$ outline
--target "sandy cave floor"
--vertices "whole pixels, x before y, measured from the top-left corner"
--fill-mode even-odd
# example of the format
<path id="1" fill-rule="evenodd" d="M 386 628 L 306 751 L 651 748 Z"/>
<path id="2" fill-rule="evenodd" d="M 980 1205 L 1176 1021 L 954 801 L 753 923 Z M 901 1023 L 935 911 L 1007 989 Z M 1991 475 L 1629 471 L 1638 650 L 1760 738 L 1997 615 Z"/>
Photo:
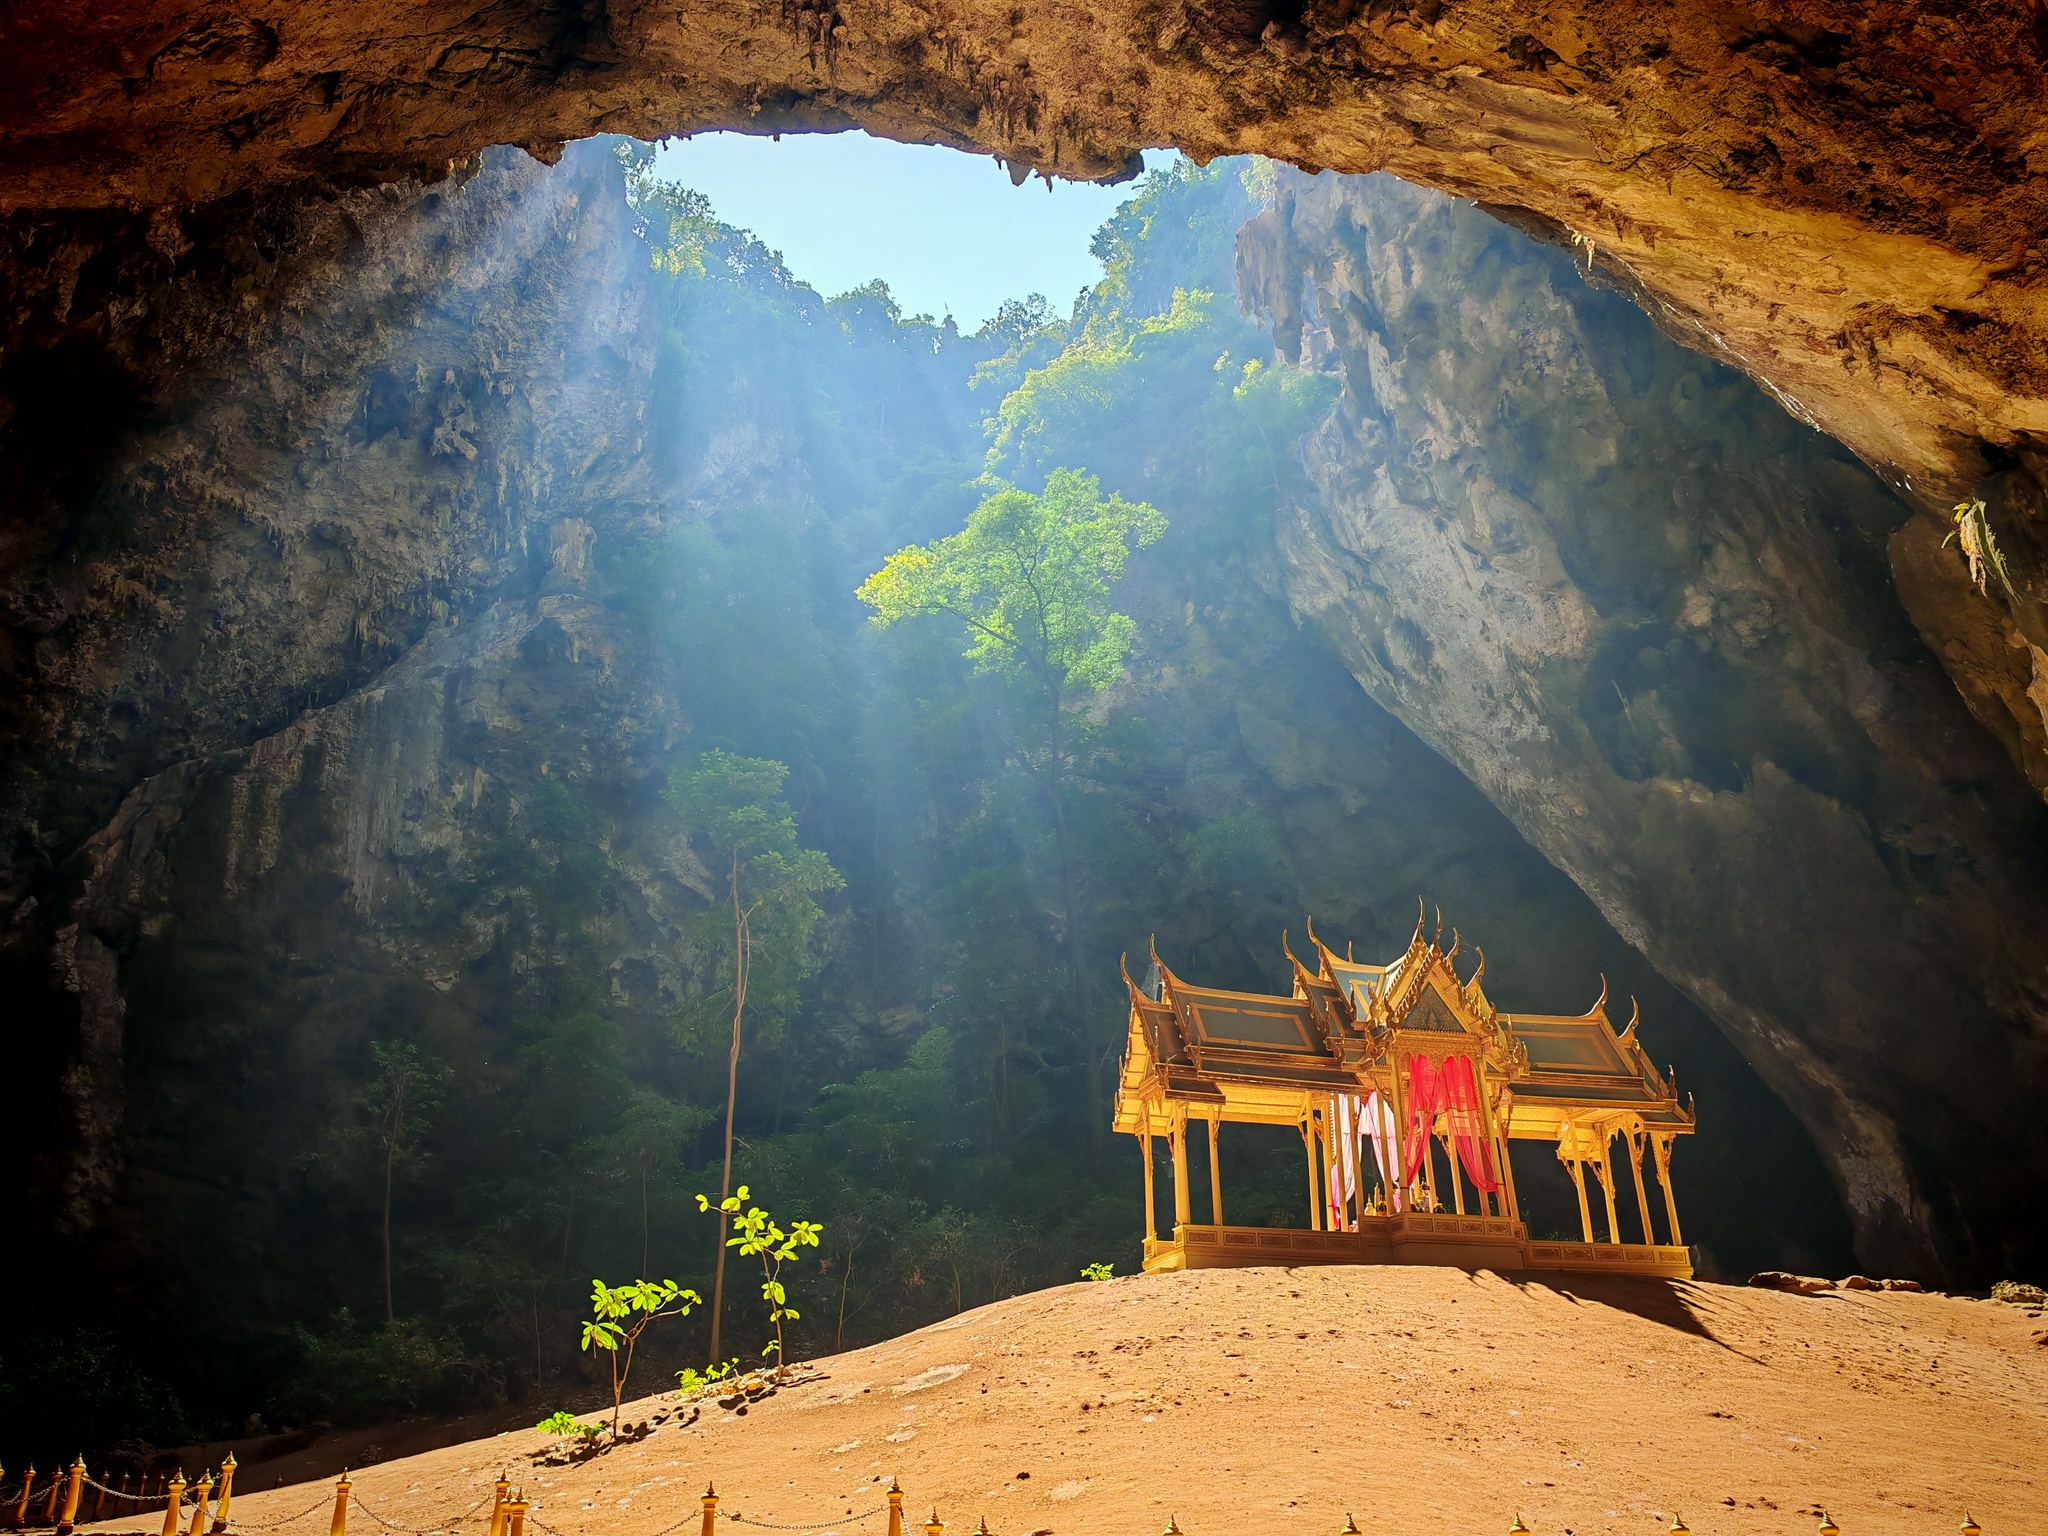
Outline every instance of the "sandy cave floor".
<path id="1" fill-rule="evenodd" d="M 881 1536 L 883 1488 L 897 1474 L 919 1523 L 934 1506 L 959 1536 L 984 1515 L 996 1536 L 1158 1533 L 1172 1514 L 1185 1533 L 1340 1531 L 1349 1512 L 1366 1532 L 1504 1534 L 1518 1511 L 1537 1535 L 1664 1532 L 1676 1511 L 1699 1536 L 1809 1536 L 1825 1508 L 1848 1536 L 1955 1532 L 1966 1506 L 1991 1536 L 2048 1529 L 2048 1319 L 2010 1305 L 1933 1295 L 1839 1292 L 1807 1296 L 1716 1285 L 1387 1267 L 1204 1271 L 1066 1286 L 989 1305 L 892 1341 L 818 1362 L 822 1375 L 734 1415 L 707 1401 L 694 1425 L 672 1423 L 577 1466 L 536 1465 L 553 1439 L 521 1430 L 384 1463 L 355 1474 L 355 1495 L 386 1522 L 409 1531 L 439 1531 L 481 1499 L 460 1530 L 480 1533 L 500 1466 L 527 1490 L 542 1536 L 652 1536 L 678 1524 L 692 1536 L 706 1480 L 745 1521 Z M 235 1526 L 253 1527 L 303 1509 L 320 1490 L 304 1485 L 236 1496 Z M 332 1498 L 277 1532 L 318 1536 Z M 641 1421 L 675 1407 L 674 1396 L 634 1403 L 625 1417 Z M 352 1510 L 350 1536 L 381 1536 L 381 1526 Z M 736 1536 L 759 1526 L 720 1520 Z"/>

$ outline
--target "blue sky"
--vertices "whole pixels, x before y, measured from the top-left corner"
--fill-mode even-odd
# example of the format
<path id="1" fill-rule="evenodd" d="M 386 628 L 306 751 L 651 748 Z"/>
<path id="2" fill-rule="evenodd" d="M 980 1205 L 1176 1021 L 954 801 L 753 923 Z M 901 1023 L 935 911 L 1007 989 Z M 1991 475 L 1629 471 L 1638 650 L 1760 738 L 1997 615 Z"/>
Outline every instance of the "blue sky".
<path id="1" fill-rule="evenodd" d="M 1006 299 L 1041 292 L 1064 315 L 1079 289 L 1100 279 L 1102 269 L 1087 249 L 1095 231 L 1136 184 L 1107 187 L 1032 179 L 1017 188 L 994 159 L 931 146 L 908 146 L 851 132 L 828 135 L 784 135 L 779 141 L 724 132 L 671 141 L 658 150 L 656 172 L 705 193 L 721 220 L 753 231 L 800 278 L 830 297 L 880 276 L 907 313 L 952 314 L 963 330 L 975 330 Z"/>

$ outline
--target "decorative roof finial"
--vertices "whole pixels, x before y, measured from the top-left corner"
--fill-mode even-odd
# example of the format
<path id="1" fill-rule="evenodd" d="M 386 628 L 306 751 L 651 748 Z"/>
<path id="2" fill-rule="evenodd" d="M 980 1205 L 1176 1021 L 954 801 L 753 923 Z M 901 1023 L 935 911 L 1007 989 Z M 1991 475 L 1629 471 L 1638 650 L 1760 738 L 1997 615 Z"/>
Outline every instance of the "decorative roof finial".
<path id="1" fill-rule="evenodd" d="M 1585 1017 L 1591 1018 L 1596 1015 L 1602 1015 L 1609 996 L 1608 980 L 1602 972 L 1600 993 L 1598 999 Z"/>

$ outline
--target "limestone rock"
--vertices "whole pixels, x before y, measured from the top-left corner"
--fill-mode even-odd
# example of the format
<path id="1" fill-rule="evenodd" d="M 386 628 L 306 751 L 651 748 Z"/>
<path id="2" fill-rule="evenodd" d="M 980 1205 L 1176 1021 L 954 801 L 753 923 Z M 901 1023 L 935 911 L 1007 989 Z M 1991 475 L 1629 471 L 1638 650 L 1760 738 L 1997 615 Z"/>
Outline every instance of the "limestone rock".
<path id="1" fill-rule="evenodd" d="M 1271 319 L 1280 346 L 1342 374 L 1342 407 L 1299 447 L 1308 490 L 1279 530 L 1284 585 L 1299 618 L 1326 636 L 1363 686 L 1463 772 L 1723 1027 L 1812 1129 L 1856 1217 L 1864 1262 L 1937 1273 L 1934 1249 L 1961 1252 L 2048 1169 L 2048 1150 L 2022 1129 L 2048 1086 L 2041 812 L 2024 784 L 1981 735 L 1908 626 L 1889 585 L 1886 552 L 1913 512 L 1847 456 L 1718 365 L 1667 345 L 1619 299 L 1587 286 L 1582 251 L 1516 260 L 1519 238 L 1477 211 L 1391 180 L 1288 175 L 1277 203 L 1239 236 L 1242 294 Z M 1926 1054 L 1934 1018 L 1942 1020 L 1939 1064 Z"/>

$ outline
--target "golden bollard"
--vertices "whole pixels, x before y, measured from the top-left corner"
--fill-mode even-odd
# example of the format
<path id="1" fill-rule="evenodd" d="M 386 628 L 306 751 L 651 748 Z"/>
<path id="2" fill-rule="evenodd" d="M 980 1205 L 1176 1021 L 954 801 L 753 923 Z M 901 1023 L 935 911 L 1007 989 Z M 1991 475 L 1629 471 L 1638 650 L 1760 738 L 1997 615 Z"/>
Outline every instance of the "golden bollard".
<path id="1" fill-rule="evenodd" d="M 203 1471 L 196 1493 L 196 1501 L 188 1536 L 205 1536 L 209 1500 L 213 1489 L 213 1479 L 210 1472 Z"/>
<path id="2" fill-rule="evenodd" d="M 1840 1536 L 1840 1530 L 1824 1510 L 1820 1515 L 1820 1519 L 1817 1536 Z"/>
<path id="3" fill-rule="evenodd" d="M 20 1529 L 27 1525 L 27 1511 L 35 1476 L 35 1467 L 30 1463 L 26 1470 L 14 1513 L 13 1528 Z"/>
<path id="4" fill-rule="evenodd" d="M 926 1536 L 942 1536 L 946 1526 L 939 1518 L 934 1507 L 924 1529 Z"/>
<path id="5" fill-rule="evenodd" d="M 898 1478 L 892 1474 L 892 1481 L 887 1491 L 888 1509 L 887 1536 L 904 1536 L 903 1502 L 904 1494 Z"/>
<path id="6" fill-rule="evenodd" d="M 57 1521 L 58 1536 L 68 1536 L 74 1530 L 86 1471 L 82 1453 L 70 1468 L 61 1511 Z"/>
<path id="7" fill-rule="evenodd" d="M 178 1523 L 183 1494 L 186 1486 L 181 1467 L 167 1486 L 167 1498 L 162 1536 L 178 1536 Z"/>
<path id="8" fill-rule="evenodd" d="M 100 1519 L 104 1508 L 104 1503 L 109 1491 L 104 1481 L 96 1485 L 92 1519 L 95 1523 Z M 112 1469 L 105 1469 L 106 1477 L 111 1478 L 113 1474 Z"/>
<path id="9" fill-rule="evenodd" d="M 713 1484 L 707 1482 L 706 1490 L 702 1498 L 702 1515 L 701 1536 L 715 1536 L 718 1498 Z"/>
<path id="10" fill-rule="evenodd" d="M 1338 1536 L 1363 1536 L 1355 1522 L 1355 1517 L 1347 1511 L 1346 1525 Z"/>
<path id="11" fill-rule="evenodd" d="M 1162 1536 L 1181 1536 L 1175 1516 L 1170 1513 L 1168 1526 L 1162 1531 Z"/>
<path id="12" fill-rule="evenodd" d="M 64 1487 L 64 1482 L 53 1476 L 49 1486 L 41 1523 L 54 1526 L 56 1520 L 60 1497 Z"/>
<path id="13" fill-rule="evenodd" d="M 1960 1536 L 1982 1536 L 1982 1530 L 1967 1511 L 1959 1528 Z"/>
<path id="14" fill-rule="evenodd" d="M 1670 1530 L 1670 1536 L 1692 1536 L 1678 1514 L 1674 1513 L 1673 1520 Z"/>
<path id="15" fill-rule="evenodd" d="M 222 1463 L 219 1497 L 210 1529 L 212 1536 L 221 1536 L 227 1529 L 233 1476 L 237 1466 L 235 1458 L 230 1452 Z"/>
<path id="16" fill-rule="evenodd" d="M 522 1489 L 515 1491 L 508 1506 L 509 1516 L 509 1536 L 524 1536 L 524 1520 L 529 1507 L 529 1501 L 525 1498 Z"/>
<path id="17" fill-rule="evenodd" d="M 346 1469 L 335 1486 L 335 1504 L 330 1526 L 330 1536 L 346 1536 L 347 1506 L 352 1485 Z"/>
<path id="18" fill-rule="evenodd" d="M 985 1514 L 979 1518 L 977 1530 L 973 1536 L 992 1536 L 987 1527 L 986 1523 Z"/>
<path id="19" fill-rule="evenodd" d="M 1507 1536 L 1530 1536 L 1529 1529 L 1524 1523 L 1522 1515 L 1518 1511 Z"/>
<path id="20" fill-rule="evenodd" d="M 494 1486 L 493 1505 L 487 1536 L 504 1536 L 504 1527 L 509 1484 L 505 1471 L 501 1470 L 501 1474 Z"/>

